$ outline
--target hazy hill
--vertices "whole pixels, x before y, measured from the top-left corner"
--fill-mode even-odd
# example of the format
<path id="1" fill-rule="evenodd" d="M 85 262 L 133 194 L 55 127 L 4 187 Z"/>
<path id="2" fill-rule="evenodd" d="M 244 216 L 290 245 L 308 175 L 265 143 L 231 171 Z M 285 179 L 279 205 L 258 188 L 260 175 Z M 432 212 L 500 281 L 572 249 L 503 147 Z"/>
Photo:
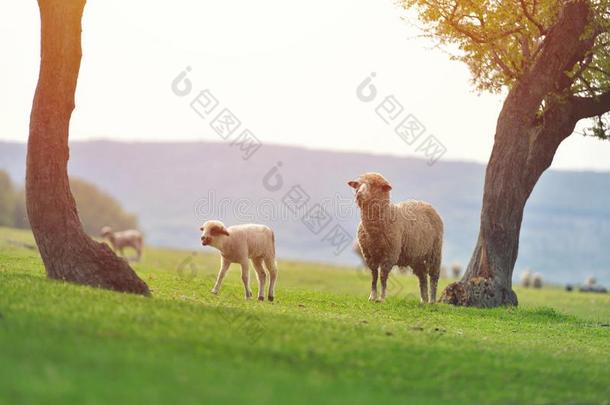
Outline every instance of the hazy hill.
<path id="1" fill-rule="evenodd" d="M 347 181 L 365 171 L 380 171 L 394 184 L 393 200 L 413 198 L 426 200 L 434 204 L 444 218 L 446 233 L 444 258 L 446 263 L 457 261 L 467 263 L 477 235 L 484 171 L 484 165 L 461 162 L 439 162 L 431 167 L 419 159 L 311 150 L 293 147 L 266 145 L 245 161 L 238 147 L 223 143 L 123 143 L 99 141 L 72 143 L 70 173 L 93 182 L 120 200 L 127 210 L 138 214 L 149 244 L 199 250 L 199 224 L 209 218 L 220 218 L 228 224 L 243 222 L 260 222 L 270 224 L 276 231 L 279 257 L 329 262 L 357 263 L 349 249 L 336 256 L 330 243 L 322 240 L 334 225 L 339 224 L 354 236 L 358 218 Z M 533 194 L 526 210 L 516 276 L 526 265 L 544 274 L 546 279 L 558 282 L 578 282 L 591 273 L 610 284 L 610 183 L 610 173 L 552 171 L 546 173 Z M 304 210 L 296 214 L 287 209 L 283 199 L 295 184 L 301 188 L 290 192 L 289 197 L 304 192 L 310 196 L 305 209 L 321 203 L 330 215 L 330 224 L 315 236 L 300 220 Z M 14 143 L 0 143 L 0 167 L 8 170 L 15 181 L 23 182 L 25 145 Z M 265 187 L 263 178 L 280 161 L 278 173 L 284 182 L 277 192 L 271 186 L 278 180 L 273 174 Z"/>

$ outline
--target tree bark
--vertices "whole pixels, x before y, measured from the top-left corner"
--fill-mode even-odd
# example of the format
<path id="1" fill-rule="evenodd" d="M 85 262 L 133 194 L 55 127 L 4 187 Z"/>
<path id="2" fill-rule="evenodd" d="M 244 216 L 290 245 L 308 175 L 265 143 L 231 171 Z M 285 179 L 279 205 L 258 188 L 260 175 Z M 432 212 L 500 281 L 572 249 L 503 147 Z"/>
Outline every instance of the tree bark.
<path id="1" fill-rule="evenodd" d="M 487 307 L 506 305 L 518 305 L 518 299 L 512 288 L 512 275 L 518 252 L 520 231 L 525 205 L 539 178 L 550 165 L 560 143 L 572 133 L 580 117 L 577 111 L 577 104 L 573 98 L 561 96 L 570 85 L 565 72 L 584 56 L 594 43 L 582 37 L 589 19 L 588 3 L 581 0 L 568 1 L 557 21 L 546 37 L 541 53 L 528 73 L 518 80 L 507 96 L 498 120 L 493 150 L 486 171 L 480 229 L 476 246 L 466 272 L 460 281 L 448 285 L 439 301 L 456 305 Z M 537 118 L 543 102 L 545 107 L 542 118 Z"/>
<path id="2" fill-rule="evenodd" d="M 27 211 L 32 230 L 45 266 L 48 277 L 61 280 L 124 292 L 150 295 L 148 286 L 140 279 L 124 260 L 116 256 L 107 245 L 95 242 L 83 230 L 69 186 L 67 167 L 69 156 L 68 138 L 70 117 L 74 108 L 74 99 L 81 58 L 81 21 L 85 0 L 38 0 L 41 18 L 41 66 L 30 119 L 30 130 L 27 153 L 26 191 Z"/>

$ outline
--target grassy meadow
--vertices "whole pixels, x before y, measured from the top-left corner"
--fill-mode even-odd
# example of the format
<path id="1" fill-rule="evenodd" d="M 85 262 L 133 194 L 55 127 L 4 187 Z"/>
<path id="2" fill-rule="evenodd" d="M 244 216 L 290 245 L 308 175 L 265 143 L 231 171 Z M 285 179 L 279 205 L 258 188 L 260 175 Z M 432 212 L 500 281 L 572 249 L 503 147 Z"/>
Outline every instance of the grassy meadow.
<path id="1" fill-rule="evenodd" d="M 416 277 L 393 274 L 389 299 L 383 304 L 368 302 L 369 278 L 361 270 L 280 260 L 276 302 L 244 300 L 239 269 L 231 268 L 219 297 L 209 293 L 220 260 L 210 251 L 186 252 L 149 248 L 135 268 L 152 289 L 152 299 L 47 280 L 30 233 L 0 227 L 0 403 L 98 403 L 119 402 L 158 403 L 421 403 L 610 403 L 610 295 L 571 293 L 552 287 L 535 290 L 516 289 L 521 304 L 518 308 L 479 309 L 419 304 Z M 252 286 L 256 296 L 256 279 L 251 272 Z"/>

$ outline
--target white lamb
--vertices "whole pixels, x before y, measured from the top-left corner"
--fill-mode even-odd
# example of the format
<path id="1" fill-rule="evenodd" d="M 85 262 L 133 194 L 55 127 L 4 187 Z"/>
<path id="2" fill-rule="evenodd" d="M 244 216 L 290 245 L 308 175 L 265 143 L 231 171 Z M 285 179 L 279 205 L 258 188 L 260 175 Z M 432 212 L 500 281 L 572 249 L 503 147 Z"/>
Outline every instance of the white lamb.
<path id="1" fill-rule="evenodd" d="M 228 228 L 220 221 L 212 220 L 203 224 L 200 229 L 202 231 L 201 242 L 203 246 L 211 246 L 219 250 L 221 255 L 221 266 L 214 286 L 211 291 L 214 295 L 219 293 L 222 282 L 231 263 L 240 263 L 242 271 L 242 279 L 244 286 L 246 298 L 251 298 L 252 294 L 249 283 L 249 258 L 253 263 L 259 283 L 258 300 L 263 302 L 265 293 L 266 274 L 263 265 L 263 261 L 270 277 L 268 293 L 268 300 L 273 302 L 275 285 L 277 278 L 277 269 L 275 261 L 275 240 L 273 230 L 266 226 L 254 224 L 232 226 Z"/>

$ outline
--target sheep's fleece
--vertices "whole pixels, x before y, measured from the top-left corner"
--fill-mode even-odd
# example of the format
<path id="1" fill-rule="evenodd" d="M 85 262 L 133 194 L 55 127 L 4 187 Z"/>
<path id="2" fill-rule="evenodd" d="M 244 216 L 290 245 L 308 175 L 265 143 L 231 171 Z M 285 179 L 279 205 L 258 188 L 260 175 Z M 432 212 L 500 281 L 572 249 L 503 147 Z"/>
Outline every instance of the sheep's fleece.
<path id="1" fill-rule="evenodd" d="M 267 226 L 255 224 L 238 225 L 227 228 L 221 221 L 212 220 L 207 222 L 200 228 L 202 232 L 201 238 L 202 244 L 211 246 L 219 250 L 221 254 L 221 265 L 216 282 L 212 290 L 214 294 L 218 293 L 225 275 L 231 263 L 239 263 L 242 268 L 242 280 L 244 284 L 246 298 L 250 298 L 252 294 L 249 284 L 249 259 L 252 260 L 259 282 L 259 300 L 264 300 L 264 291 L 266 276 L 263 263 L 269 273 L 270 281 L 268 295 L 269 302 L 274 300 L 274 289 L 277 276 L 277 267 L 275 261 L 275 239 L 273 231 Z"/>
<path id="2" fill-rule="evenodd" d="M 412 200 L 395 204 L 390 202 L 389 193 L 392 188 L 390 184 L 380 173 L 367 173 L 348 183 L 356 192 L 356 198 L 361 214 L 361 221 L 358 228 L 358 240 L 366 263 L 372 272 L 372 286 L 370 300 L 377 300 L 377 283 L 378 271 L 381 271 L 382 292 L 381 300 L 385 299 L 387 277 L 393 266 L 410 266 L 419 279 L 422 302 L 428 302 L 428 276 L 431 284 L 430 302 L 435 302 L 437 284 L 440 273 L 443 233 L 443 222 L 436 210 L 428 203 Z"/>

